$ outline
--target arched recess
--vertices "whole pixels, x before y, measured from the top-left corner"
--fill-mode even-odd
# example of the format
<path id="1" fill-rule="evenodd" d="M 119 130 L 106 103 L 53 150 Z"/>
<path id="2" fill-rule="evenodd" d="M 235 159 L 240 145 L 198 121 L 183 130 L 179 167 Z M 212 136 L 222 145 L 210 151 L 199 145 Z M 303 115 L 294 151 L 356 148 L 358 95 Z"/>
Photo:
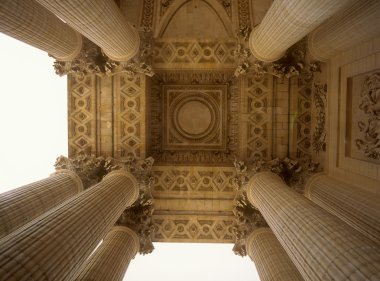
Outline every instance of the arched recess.
<path id="1" fill-rule="evenodd" d="M 192 1 L 193 0 L 177 0 L 172 4 L 171 4 L 163 17 L 158 24 L 154 34 L 154 38 L 161 38 L 165 32 L 168 26 L 177 13 L 183 6 Z M 211 8 L 215 14 L 219 19 L 224 28 L 225 32 L 227 33 L 228 37 L 233 38 L 236 36 L 233 27 L 232 23 L 226 12 L 220 3 L 216 0 L 200 0 L 198 1 L 204 3 Z"/>

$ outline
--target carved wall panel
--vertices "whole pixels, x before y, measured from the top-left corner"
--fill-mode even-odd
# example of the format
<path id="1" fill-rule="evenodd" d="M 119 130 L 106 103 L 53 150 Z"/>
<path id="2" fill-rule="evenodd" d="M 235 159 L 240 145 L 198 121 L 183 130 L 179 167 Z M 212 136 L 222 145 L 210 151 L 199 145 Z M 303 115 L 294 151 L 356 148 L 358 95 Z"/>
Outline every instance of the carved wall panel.
<path id="1" fill-rule="evenodd" d="M 143 0 L 143 6 L 141 20 L 140 27 L 148 31 L 149 29 L 149 31 L 153 29 L 154 9 L 154 4 L 155 0 Z"/>
<path id="2" fill-rule="evenodd" d="M 314 123 L 312 126 L 312 144 L 313 150 L 317 155 L 321 152 L 326 152 L 326 121 L 327 115 L 326 117 L 327 101 L 327 84 L 323 83 L 313 83 L 313 91 L 312 102 L 313 106 L 312 109 L 312 119 L 313 117 L 312 123 Z"/>
<path id="3" fill-rule="evenodd" d="M 68 120 L 69 124 L 68 143 L 69 141 L 68 152 L 70 157 L 75 156 L 80 151 L 85 151 L 90 154 L 92 153 L 96 153 L 96 139 L 97 135 L 96 130 L 96 75 L 87 75 L 83 76 L 79 75 L 68 75 Z"/>
<path id="4" fill-rule="evenodd" d="M 115 116 L 114 125 L 115 157 L 121 157 L 134 156 L 140 158 L 145 158 L 145 129 L 146 131 L 145 122 L 145 103 L 146 77 L 140 73 L 134 76 L 124 75 L 116 75 L 113 81 L 115 105 Z"/>
<path id="5" fill-rule="evenodd" d="M 163 95 L 163 129 L 162 133 L 163 137 L 163 150 L 190 150 L 188 149 L 206 150 L 210 149 L 217 150 L 225 150 L 227 137 L 226 131 L 227 105 L 227 85 L 164 85 L 162 89 Z"/>
<path id="6" fill-rule="evenodd" d="M 227 82 L 230 77 L 224 72 L 206 73 L 178 72 L 176 73 L 159 73 L 160 78 L 152 82 L 152 92 L 150 96 L 150 140 L 148 153 L 154 157 L 157 165 L 189 165 L 232 166 L 232 162 L 237 151 L 238 133 L 238 105 L 239 95 L 237 84 Z M 191 111 L 198 110 L 197 112 L 193 112 L 200 121 L 209 125 L 203 128 L 197 126 L 193 128 L 195 120 L 184 119 L 181 121 L 181 111 Z M 174 92 L 173 106 L 172 110 L 170 102 L 167 110 L 162 106 L 168 102 L 166 95 Z M 209 136 L 202 137 L 202 132 L 198 133 L 200 129 L 214 133 Z M 185 95 L 179 99 L 175 95 Z M 178 128 L 178 124 L 182 124 L 181 126 L 186 128 Z M 196 130 L 197 135 L 191 130 Z M 177 101 L 179 106 L 175 106 Z M 192 106 L 197 103 L 196 107 Z"/>
<path id="7" fill-rule="evenodd" d="M 362 160 L 368 161 L 372 161 L 380 163 L 380 70 L 376 70 L 374 71 L 353 76 L 348 79 L 347 114 L 347 128 L 347 147 L 346 152 L 348 156 Z"/>
<path id="8" fill-rule="evenodd" d="M 207 216 L 171 215 L 153 215 L 153 222 L 155 229 L 153 241 L 160 242 L 199 242 L 230 243 L 234 243 L 233 232 L 234 216 Z"/>
<path id="9" fill-rule="evenodd" d="M 289 132 L 294 135 L 292 135 L 292 140 L 290 144 L 292 153 L 292 156 L 298 159 L 306 155 L 310 155 L 312 148 L 311 120 L 312 92 L 313 85 L 312 80 L 310 77 L 301 76 L 293 78 L 296 82 L 291 84 L 290 95 L 292 96 L 291 101 L 290 108 L 290 112 L 295 115 L 292 121 L 293 132 Z"/>
<path id="10" fill-rule="evenodd" d="M 240 30 L 252 27 L 250 15 L 250 1 L 248 0 L 238 0 L 238 12 L 239 24 L 239 28 Z"/>
<path id="11" fill-rule="evenodd" d="M 241 136 L 239 145 L 241 153 L 240 155 L 241 159 L 267 159 L 271 158 L 272 152 L 272 109 L 273 87 L 273 77 L 269 75 L 260 76 L 260 77 L 250 74 L 249 74 L 241 78 L 241 100 L 240 104 L 241 120 L 240 124 Z"/>
<path id="12" fill-rule="evenodd" d="M 206 41 L 186 40 L 174 42 L 171 40 L 159 39 L 155 41 L 153 53 L 153 67 L 156 69 L 173 69 L 177 68 L 184 69 L 195 69 L 200 68 L 204 69 L 227 68 L 235 68 L 236 64 L 234 54 L 236 47 L 236 41 Z"/>
<path id="13" fill-rule="evenodd" d="M 176 168 L 168 166 L 153 166 L 152 174 L 154 181 L 152 189 L 154 197 L 159 198 L 161 194 L 166 196 L 168 191 L 175 193 L 179 193 L 185 191 L 192 194 L 199 193 L 203 194 L 208 192 L 213 193 L 224 193 L 223 196 L 229 196 L 233 199 L 235 192 L 233 185 L 233 181 L 235 173 L 235 169 L 232 167 L 187 167 L 176 167 Z"/>

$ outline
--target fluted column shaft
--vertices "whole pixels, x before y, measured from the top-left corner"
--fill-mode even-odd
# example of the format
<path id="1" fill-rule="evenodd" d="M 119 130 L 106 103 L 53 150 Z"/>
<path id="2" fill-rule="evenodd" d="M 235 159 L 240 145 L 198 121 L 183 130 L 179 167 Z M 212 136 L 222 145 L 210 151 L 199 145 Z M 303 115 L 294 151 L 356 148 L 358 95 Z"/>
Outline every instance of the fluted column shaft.
<path id="1" fill-rule="evenodd" d="M 256 58 L 263 61 L 271 62 L 280 59 L 284 54 L 287 49 L 305 36 L 325 20 L 344 7 L 348 3 L 353 0 L 275 0 L 272 4 L 261 23 L 251 33 L 249 41 L 251 51 Z"/>
<path id="2" fill-rule="evenodd" d="M 106 280 L 111 281 L 122 281 L 126 271 L 130 262 L 135 256 L 139 249 L 139 239 L 136 233 L 132 230 L 123 226 L 114 226 L 104 239 L 103 242 L 90 258 L 82 266 L 78 275 L 74 280 L 79 281 L 102 281 Z"/>
<path id="3" fill-rule="evenodd" d="M 337 180 L 324 174 L 318 174 L 309 179 L 306 185 L 305 192 L 305 196 L 318 205 L 332 214 L 340 218 L 349 225 L 376 242 L 380 244 L 380 197 L 374 195 L 359 188 Z"/>
<path id="4" fill-rule="evenodd" d="M 301 195 L 290 189 L 277 174 L 269 172 L 263 172 L 255 175 L 248 184 L 247 193 L 249 201 L 258 208 L 281 244 L 305 280 L 375 280 L 380 279 L 380 245 L 369 239 L 346 224 L 338 218 L 332 215 Z"/>
<path id="5" fill-rule="evenodd" d="M 304 280 L 295 266 L 273 233 L 269 228 L 259 228 L 251 233 L 247 239 L 247 253 L 255 264 L 261 281 L 302 281 Z"/>
<path id="6" fill-rule="evenodd" d="M 74 172 L 67 170 L 62 170 L 53 174 L 48 178 L 11 190 L 0 195 L 0 238 L 5 236 L 30 221 L 49 210 L 83 190 L 81 179 Z"/>
<path id="7" fill-rule="evenodd" d="M 64 1 L 58 0 L 36 0 L 36 1 L 61 18 L 69 25 L 92 41 L 103 49 L 107 56 L 116 61 L 126 61 L 133 57 L 138 52 L 140 41 L 139 36 L 135 28 L 127 22 L 120 10 L 113 0 L 84 0 L 80 1 L 74 0 L 68 0 Z"/>
<path id="8" fill-rule="evenodd" d="M 380 27 L 380 1 L 376 0 L 362 0 L 356 2 L 348 8 L 343 10 L 322 24 L 311 33 L 308 38 L 309 42 L 308 44 L 310 52 L 314 58 L 322 61 L 326 61 L 333 56 L 371 38 L 379 34 L 380 34 L 379 25 Z"/>
<path id="9" fill-rule="evenodd" d="M 34 1 L 20 0 L 0 0 L 0 31 L 25 43 L 47 52 L 57 59 L 65 61 L 74 59 L 79 53 L 81 49 L 82 43 L 81 35 L 76 32 L 50 12 Z"/>
<path id="10" fill-rule="evenodd" d="M 139 187 L 134 177 L 129 172 L 117 171 L 106 176 L 101 182 L 68 200 L 32 222 L 26 227 L 20 228 L 0 241 L 0 281 L 43 280 L 55 281 L 66 280 L 71 280 L 81 265 L 90 255 L 100 241 L 113 226 L 125 208 L 129 206 L 137 199 L 139 192 Z"/>

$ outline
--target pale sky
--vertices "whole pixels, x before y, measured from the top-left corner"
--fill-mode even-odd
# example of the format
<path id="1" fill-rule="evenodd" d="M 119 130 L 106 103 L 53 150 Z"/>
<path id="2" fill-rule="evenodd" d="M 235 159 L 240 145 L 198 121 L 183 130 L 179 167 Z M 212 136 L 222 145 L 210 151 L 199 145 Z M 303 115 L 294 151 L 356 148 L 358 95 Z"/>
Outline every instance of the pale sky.
<path id="1" fill-rule="evenodd" d="M 66 77 L 60 77 L 55 74 L 52 65 L 54 60 L 45 53 L 0 33 L 0 99 L 0 193 L 49 176 L 54 170 L 53 165 L 57 156 L 62 155 L 67 155 L 67 82 Z M 131 262 L 124 280 L 131 281 L 240 281 L 254 281 L 259 280 L 254 264 L 248 257 L 243 258 L 235 255 L 232 251 L 233 244 L 198 244 L 176 243 L 155 243 L 155 251 L 151 254 L 143 256 L 139 255 Z"/>

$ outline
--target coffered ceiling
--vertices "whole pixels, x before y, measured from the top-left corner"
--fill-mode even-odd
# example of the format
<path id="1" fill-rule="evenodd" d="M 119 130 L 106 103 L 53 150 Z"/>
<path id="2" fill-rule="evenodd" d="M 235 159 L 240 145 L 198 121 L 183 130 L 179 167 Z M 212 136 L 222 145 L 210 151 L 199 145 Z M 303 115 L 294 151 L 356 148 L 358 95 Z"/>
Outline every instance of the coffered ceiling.
<path id="1" fill-rule="evenodd" d="M 286 156 L 301 156 L 311 151 L 311 123 L 312 83 L 308 77 L 298 77 L 290 79 L 252 73 L 240 76 L 235 75 L 240 60 L 236 52 L 239 45 L 238 30 L 252 27 L 260 21 L 272 1 L 180 0 L 141 0 L 127 1 L 121 0 L 119 4 L 126 17 L 150 37 L 147 41 L 142 40 L 142 45 L 147 44 L 154 76 L 119 74 L 111 77 L 90 75 L 84 77 L 69 75 L 69 155 L 73 156 L 83 150 L 93 154 L 118 158 L 133 156 L 141 158 L 152 156 L 156 159 L 153 168 L 153 196 L 155 200 L 155 212 L 153 218 L 156 228 L 155 241 L 210 242 L 233 242 L 233 200 L 235 196 L 233 159 L 253 160 L 258 158 L 267 159 Z"/>

